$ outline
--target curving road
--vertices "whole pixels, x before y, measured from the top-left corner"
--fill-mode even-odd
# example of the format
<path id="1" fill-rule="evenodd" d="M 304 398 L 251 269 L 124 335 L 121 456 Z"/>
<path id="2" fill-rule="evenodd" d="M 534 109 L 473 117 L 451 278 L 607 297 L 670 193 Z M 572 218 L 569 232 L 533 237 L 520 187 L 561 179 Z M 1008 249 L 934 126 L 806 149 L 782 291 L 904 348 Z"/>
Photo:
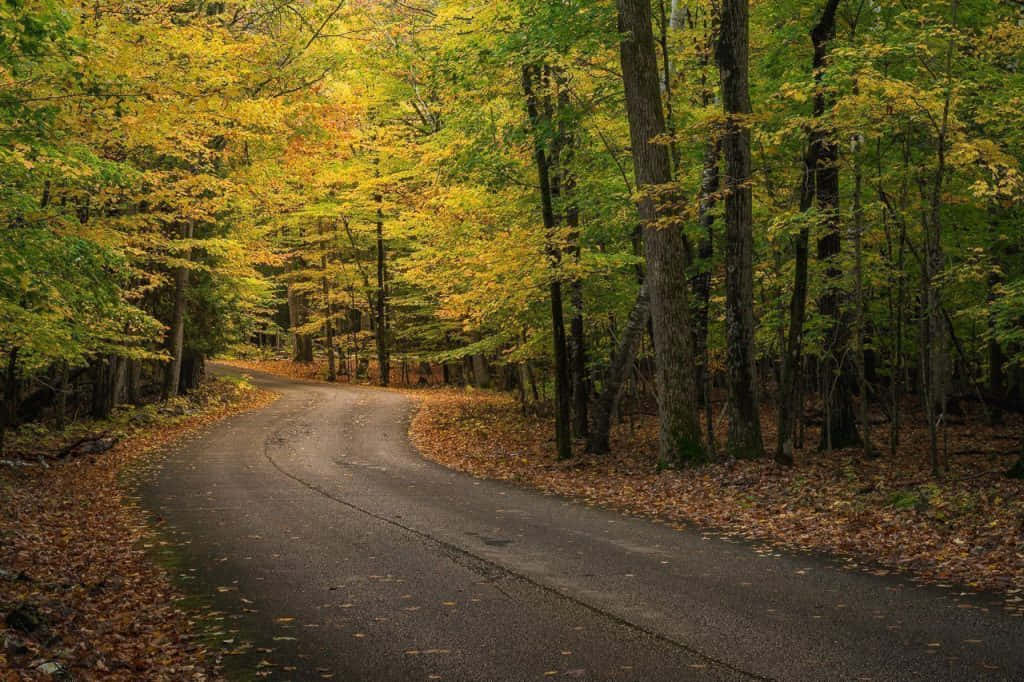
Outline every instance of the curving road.
<path id="1" fill-rule="evenodd" d="M 368 680 L 683 680 L 738 679 L 821 680 L 905 680 L 1024 679 L 1024 619 L 1004 613 L 1000 600 L 845 570 L 829 559 L 765 551 L 693 531 L 682 531 L 499 483 L 477 480 L 423 460 L 406 438 L 412 402 L 400 393 L 342 385 L 311 384 L 253 373 L 258 384 L 283 394 L 270 408 L 232 418 L 169 454 L 158 475 L 141 489 L 143 502 L 185 541 L 178 557 L 194 589 L 223 613 L 222 637 L 228 650 L 247 640 L 253 647 L 229 657 L 228 673 L 239 678 Z"/>

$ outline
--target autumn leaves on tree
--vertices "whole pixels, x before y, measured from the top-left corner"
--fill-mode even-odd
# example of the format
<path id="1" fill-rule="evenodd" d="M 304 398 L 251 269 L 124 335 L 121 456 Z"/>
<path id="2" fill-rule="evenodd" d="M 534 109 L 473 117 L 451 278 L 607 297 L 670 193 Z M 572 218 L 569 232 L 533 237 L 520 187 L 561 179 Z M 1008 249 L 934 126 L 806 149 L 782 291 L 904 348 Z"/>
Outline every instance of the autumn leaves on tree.
<path id="1" fill-rule="evenodd" d="M 553 447 L 561 457 L 610 451 L 612 426 L 635 413 L 658 412 L 660 462 L 677 468 L 723 456 L 793 462 L 802 450 L 858 448 L 873 456 L 898 449 L 902 425 L 924 419 L 930 430 L 929 467 L 941 474 L 945 425 L 974 405 L 993 422 L 1024 401 L 1024 290 L 1020 222 L 1024 142 L 1017 122 L 1024 81 L 1017 64 L 1024 41 L 1020 3 L 965 0 L 908 5 L 900 2 L 693 0 L 474 3 L 458 0 L 213 3 L 76 4 L 52 1 L 14 5 L 2 18 L 3 240 L 0 246 L 0 341 L 5 427 L 80 412 L 104 416 L 118 404 L 191 390 L 209 355 L 228 352 L 320 361 L 328 380 L 465 384 L 514 391 L 523 411 L 554 417 Z"/>

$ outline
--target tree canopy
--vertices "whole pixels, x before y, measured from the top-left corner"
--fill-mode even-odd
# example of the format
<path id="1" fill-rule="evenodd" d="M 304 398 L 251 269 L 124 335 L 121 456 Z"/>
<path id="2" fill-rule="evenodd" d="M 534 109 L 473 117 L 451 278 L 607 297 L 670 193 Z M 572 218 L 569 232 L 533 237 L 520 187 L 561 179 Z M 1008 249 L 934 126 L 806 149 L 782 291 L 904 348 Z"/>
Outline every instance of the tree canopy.
<path id="1" fill-rule="evenodd" d="M 400 382 L 409 366 L 442 366 L 445 380 L 518 391 L 523 405 L 556 412 L 559 450 L 568 457 L 573 438 L 600 453 L 627 383 L 636 403 L 656 405 L 662 421 L 662 458 L 675 466 L 722 454 L 789 459 L 807 407 L 822 413 L 822 447 L 896 448 L 906 395 L 913 395 L 933 429 L 932 466 L 939 470 L 938 430 L 962 401 L 980 402 L 991 416 L 1024 405 L 1024 276 L 1022 212 L 1024 5 L 1008 0 L 722 0 L 591 1 L 355 0 L 265 2 L 12 0 L 0 9 L 0 302 L 5 426 L 43 415 L 36 393 L 79 395 L 98 416 L 149 391 L 174 393 L 192 388 L 205 358 L 253 344 L 303 361 L 328 358 L 328 374 Z M 778 443 L 761 437 L 758 415 L 778 409 Z M 884 407 L 889 434 L 872 436 L 868 405 Z M 716 403 L 731 426 L 724 444 L 711 435 Z"/>

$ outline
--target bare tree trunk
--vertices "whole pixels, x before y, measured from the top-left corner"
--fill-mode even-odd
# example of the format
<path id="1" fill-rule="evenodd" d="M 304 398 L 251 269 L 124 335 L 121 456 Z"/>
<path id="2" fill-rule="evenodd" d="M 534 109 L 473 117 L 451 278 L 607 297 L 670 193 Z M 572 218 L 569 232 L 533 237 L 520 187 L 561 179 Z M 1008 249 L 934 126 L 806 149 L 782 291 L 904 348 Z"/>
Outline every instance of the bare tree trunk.
<path id="1" fill-rule="evenodd" d="M 753 248 L 750 132 L 745 118 L 751 113 L 749 90 L 749 0 L 723 0 L 721 6 L 721 25 L 716 54 L 720 75 L 723 106 L 727 121 L 722 146 L 725 163 L 726 321 L 726 358 L 729 393 L 729 430 L 727 453 L 737 458 L 756 458 L 763 455 L 755 361 L 753 299 Z"/>
<path id="2" fill-rule="evenodd" d="M 687 287 L 678 284 L 686 279 L 688 249 L 672 208 L 660 209 L 670 197 L 664 195 L 672 180 L 669 148 L 653 141 L 667 132 L 662 106 L 658 66 L 651 20 L 651 8 L 648 0 L 617 0 L 620 37 L 620 50 L 635 176 L 638 189 L 642 194 L 639 205 L 643 236 L 655 355 L 655 374 L 660 425 L 659 451 L 663 461 L 676 466 L 704 461 L 708 455 L 702 442 L 693 369 L 694 362 L 693 341 Z"/>

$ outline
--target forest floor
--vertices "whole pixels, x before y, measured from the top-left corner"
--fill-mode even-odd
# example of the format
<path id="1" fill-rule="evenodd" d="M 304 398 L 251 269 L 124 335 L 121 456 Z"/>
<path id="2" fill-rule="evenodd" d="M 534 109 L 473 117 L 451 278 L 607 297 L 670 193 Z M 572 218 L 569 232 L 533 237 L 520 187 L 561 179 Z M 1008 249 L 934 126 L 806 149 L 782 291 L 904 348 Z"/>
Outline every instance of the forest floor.
<path id="1" fill-rule="evenodd" d="M 686 470 L 664 470 L 657 462 L 657 418 L 640 415 L 614 428 L 611 454 L 600 458 L 578 454 L 568 462 L 555 459 L 551 418 L 523 414 L 513 396 L 493 392 L 456 389 L 408 389 L 421 406 L 409 430 L 414 443 L 426 458 L 478 477 L 504 480 L 681 526 L 689 524 L 790 549 L 824 552 L 846 558 L 849 564 L 881 575 L 900 571 L 930 582 L 1004 593 L 1006 610 L 1024 616 L 1024 481 L 1005 478 L 1004 473 L 1017 460 L 1024 423 L 1022 415 L 1007 415 L 1001 426 L 988 426 L 981 415 L 967 415 L 949 424 L 945 435 L 948 460 L 942 479 L 932 478 L 927 451 L 928 434 L 924 424 L 916 420 L 902 429 L 898 450 L 870 460 L 858 449 L 818 452 L 818 429 L 809 426 L 794 467 L 780 467 L 770 460 L 723 462 Z M 322 367 L 281 361 L 236 363 L 244 367 L 305 379 L 323 378 Z M 775 443 L 775 426 L 766 413 L 762 423 L 766 443 Z M 888 440 L 888 425 L 878 425 L 874 435 L 876 449 Z M 718 438 L 724 442 L 725 423 L 720 420 Z"/>
<path id="2" fill-rule="evenodd" d="M 78 421 L 60 434 L 29 424 L 10 437 L 0 468 L 0 616 L 0 675 L 1 679 L 205 680 L 212 675 L 193 618 L 181 604 L 182 597 L 152 553 L 162 543 L 131 496 L 131 476 L 138 473 L 158 450 L 223 418 L 270 403 L 276 396 L 244 382 L 215 378 L 186 398 L 119 411 L 107 422 Z"/>

